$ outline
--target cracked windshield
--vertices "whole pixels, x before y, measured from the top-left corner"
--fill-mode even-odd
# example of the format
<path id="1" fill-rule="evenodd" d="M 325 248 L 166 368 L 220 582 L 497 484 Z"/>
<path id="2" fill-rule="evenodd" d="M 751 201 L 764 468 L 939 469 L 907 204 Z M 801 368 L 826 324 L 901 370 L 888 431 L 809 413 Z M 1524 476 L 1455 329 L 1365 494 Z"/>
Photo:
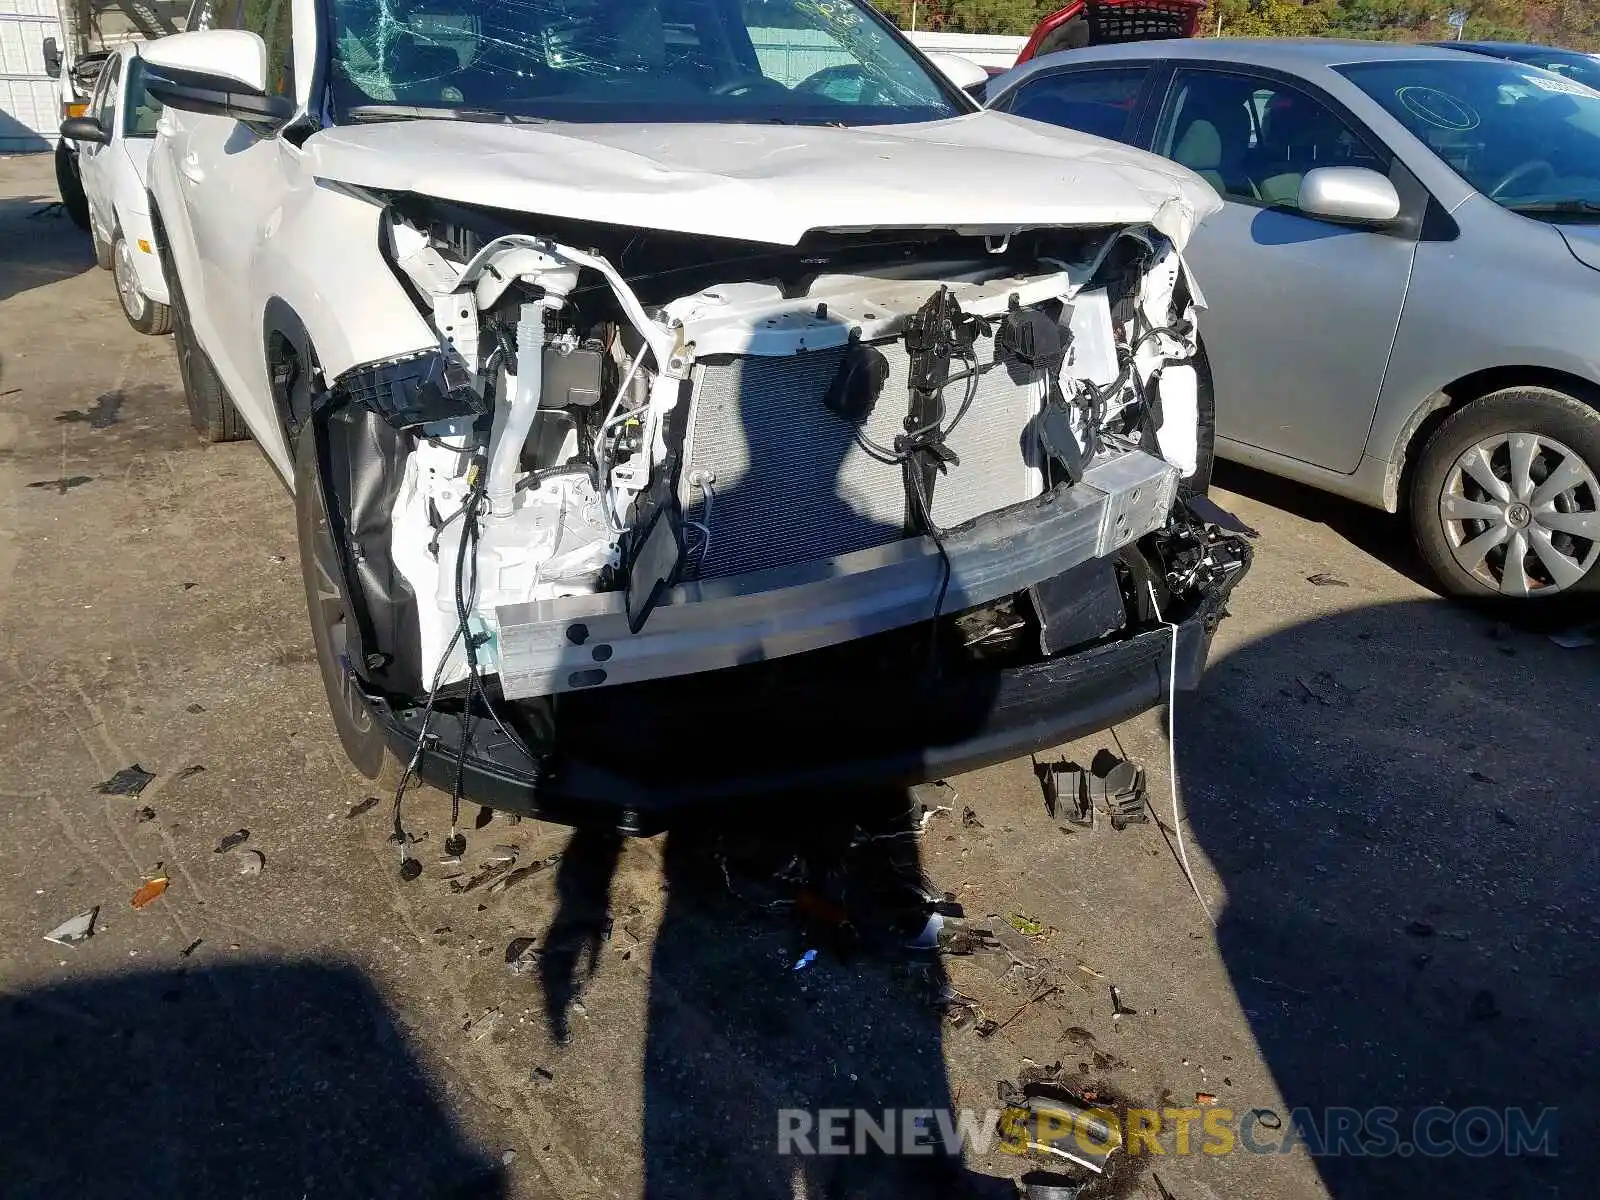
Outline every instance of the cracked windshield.
<path id="1" fill-rule="evenodd" d="M 408 107 L 575 121 L 735 121 L 864 125 L 934 120 L 966 111 L 955 95 L 888 32 L 888 26 L 864 5 L 832 0 L 400 0 L 332 0 L 334 95 L 339 114 L 349 119 L 384 118 Z"/>

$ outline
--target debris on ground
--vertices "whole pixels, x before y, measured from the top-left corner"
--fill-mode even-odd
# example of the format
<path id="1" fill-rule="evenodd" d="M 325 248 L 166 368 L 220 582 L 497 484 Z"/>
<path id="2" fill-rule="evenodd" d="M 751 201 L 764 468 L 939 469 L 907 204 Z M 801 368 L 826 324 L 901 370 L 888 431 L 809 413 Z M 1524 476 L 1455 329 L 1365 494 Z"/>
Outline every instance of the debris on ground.
<path id="1" fill-rule="evenodd" d="M 511 871 L 491 884 L 488 889 L 490 894 L 498 894 L 516 885 L 529 877 L 543 872 L 559 863 L 562 857 L 561 852 L 555 852 L 543 859 L 523 867 Z"/>
<path id="2" fill-rule="evenodd" d="M 1467 1013 L 1472 1020 L 1489 1020 L 1497 1018 L 1502 1015 L 1493 992 L 1486 989 L 1480 989 L 1472 996 Z"/>
<path id="3" fill-rule="evenodd" d="M 1061 824 L 1093 829 L 1096 811 L 1102 809 L 1110 815 L 1114 830 L 1121 831 L 1131 824 L 1148 822 L 1145 775 L 1141 767 L 1103 748 L 1096 753 L 1087 771 L 1076 762 L 1062 760 L 1052 763 L 1034 763 L 1035 774 L 1040 780 L 1047 811 Z"/>
<path id="4" fill-rule="evenodd" d="M 496 847 L 482 862 L 478 871 L 464 882 L 458 879 L 450 879 L 450 889 L 453 894 L 464 894 L 494 881 L 509 871 L 515 863 L 518 851 L 516 847 Z"/>
<path id="5" fill-rule="evenodd" d="M 148 784 L 155 779 L 155 775 L 145 770 L 136 763 L 118 771 L 106 781 L 98 785 L 95 790 L 102 795 L 124 795 L 136 799 Z"/>
<path id="6" fill-rule="evenodd" d="M 1128 1007 L 1123 1003 L 1120 992 L 1117 986 L 1113 984 L 1109 988 L 1110 997 L 1112 1002 L 1112 1015 L 1114 1019 L 1126 1016 L 1138 1015 L 1138 1010 Z"/>
<path id="7" fill-rule="evenodd" d="M 183 949 L 180 952 L 180 957 L 185 958 L 189 958 L 203 943 L 203 938 L 196 938 Z"/>
<path id="8" fill-rule="evenodd" d="M 266 864 L 266 857 L 261 851 L 251 848 L 236 848 L 233 853 L 237 863 L 238 873 L 245 876 L 252 876 L 261 874 Z"/>
<path id="9" fill-rule="evenodd" d="M 1349 584 L 1345 581 L 1331 574 L 1320 572 L 1306 577 L 1307 581 L 1313 585 L 1319 587 L 1348 588 Z"/>
<path id="10" fill-rule="evenodd" d="M 1091 1181 L 1051 1172 L 1032 1171 L 1023 1175 L 1019 1180 L 1025 1200 L 1079 1200 Z"/>
<path id="11" fill-rule="evenodd" d="M 1558 631 L 1548 635 L 1549 640 L 1560 648 L 1567 649 L 1577 649 L 1590 647 L 1600 643 L 1600 623 L 1568 630 Z"/>
<path id="12" fill-rule="evenodd" d="M 376 796 L 368 796 L 350 807 L 346 815 L 346 819 L 352 819 L 369 811 L 381 803 L 381 798 Z"/>
<path id="13" fill-rule="evenodd" d="M 1475 782 L 1490 785 L 1498 786 L 1496 780 L 1481 771 L 1475 770 L 1470 770 L 1467 775 Z"/>
<path id="14" fill-rule="evenodd" d="M 964 806 L 962 810 L 962 814 L 961 818 L 963 827 L 968 828 L 983 828 L 983 824 L 974 810 L 969 806 Z"/>
<path id="15" fill-rule="evenodd" d="M 147 806 L 143 806 L 137 811 L 136 815 L 137 821 L 141 823 L 150 821 L 155 819 L 157 815 L 156 811 L 153 807 Z"/>
<path id="16" fill-rule="evenodd" d="M 214 849 L 214 853 L 225 853 L 243 844 L 250 837 L 250 830 L 241 828 L 223 837 Z"/>
<path id="17" fill-rule="evenodd" d="M 998 1030 L 1000 1024 L 991 1018 L 983 1018 L 975 1025 L 975 1032 L 978 1037 L 986 1039 Z"/>
<path id="18" fill-rule="evenodd" d="M 1205 1092 L 1197 1092 L 1195 1098 L 1197 1104 L 1203 1106 L 1214 1106 L 1217 1102 L 1217 1095 Z"/>
<path id="19" fill-rule="evenodd" d="M 1411 936 L 1418 937 L 1432 937 L 1436 932 L 1436 927 L 1430 923 L 1418 919 L 1409 923 L 1406 928 L 1406 932 Z"/>
<path id="20" fill-rule="evenodd" d="M 1515 818 L 1503 807 L 1498 807 L 1494 809 L 1494 815 L 1497 822 L 1508 827 L 1515 828 L 1518 824 Z"/>
<path id="21" fill-rule="evenodd" d="M 796 972 L 804 970 L 810 967 L 816 960 L 819 952 L 815 949 L 807 949 L 795 963 L 791 970 Z"/>
<path id="22" fill-rule="evenodd" d="M 204 713 L 206 710 L 204 706 L 198 703 L 192 703 L 187 706 L 185 711 L 191 714 L 197 714 Z"/>
<path id="23" fill-rule="evenodd" d="M 1251 1116 L 1265 1129 L 1276 1130 L 1282 1128 L 1282 1118 L 1275 1110 L 1264 1108 L 1251 1109 Z"/>
<path id="24" fill-rule="evenodd" d="M 521 936 L 511 940 L 507 945 L 504 956 L 505 962 L 513 974 L 522 974 L 539 961 L 540 951 L 535 948 L 535 938 L 530 936 Z"/>
<path id="25" fill-rule="evenodd" d="M 131 899 L 131 906 L 136 909 L 146 906 L 162 895 L 167 889 L 169 885 L 169 878 L 164 875 L 159 875 L 148 880 L 136 890 Z"/>
<path id="26" fill-rule="evenodd" d="M 206 771 L 206 767 L 201 764 L 193 764 L 178 771 L 174 777 L 174 782 L 180 782 Z"/>
<path id="27" fill-rule="evenodd" d="M 1093 1110 L 1082 1101 L 1063 1092 L 1049 1095 L 1026 1095 L 1009 1083 L 1001 1082 L 999 1098 L 1005 1107 L 1000 1119 L 1002 1128 L 1022 1135 L 1025 1148 L 1059 1157 L 1098 1174 L 1104 1174 L 1106 1158 L 1122 1148 L 1123 1139 L 1115 1119 L 1107 1121 L 1104 1113 Z"/>
<path id="28" fill-rule="evenodd" d="M 470 1018 L 462 1025 L 462 1031 L 471 1035 L 474 1041 L 479 1041 L 488 1036 L 498 1024 L 502 1014 L 501 1006 L 496 1005 L 475 1018 Z"/>
<path id="29" fill-rule="evenodd" d="M 33 489 L 44 489 L 48 488 L 57 490 L 58 494 L 65 495 L 71 489 L 82 486 L 93 481 L 93 477 L 80 475 L 30 482 L 26 486 Z"/>
<path id="30" fill-rule="evenodd" d="M 64 946 L 73 946 L 93 936 L 95 923 L 99 908 L 96 906 L 71 918 L 44 935 L 44 940 Z"/>
<path id="31" fill-rule="evenodd" d="M 1007 917 L 1007 921 L 1010 926 L 1026 936 L 1033 937 L 1042 936 L 1046 931 L 1046 926 L 1034 918 L 1020 912 L 1014 912 Z"/>

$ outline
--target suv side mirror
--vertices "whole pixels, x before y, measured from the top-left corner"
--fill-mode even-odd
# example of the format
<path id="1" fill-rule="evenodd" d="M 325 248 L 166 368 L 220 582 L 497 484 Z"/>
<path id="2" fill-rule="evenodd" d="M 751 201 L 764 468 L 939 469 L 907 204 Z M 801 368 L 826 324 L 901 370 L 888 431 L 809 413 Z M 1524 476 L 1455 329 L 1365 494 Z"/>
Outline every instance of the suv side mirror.
<path id="1" fill-rule="evenodd" d="M 52 36 L 43 39 L 42 52 L 45 72 L 51 79 L 59 79 L 62 73 L 63 61 L 63 56 L 56 38 Z"/>
<path id="2" fill-rule="evenodd" d="M 74 117 L 63 121 L 60 126 L 60 135 L 70 141 L 97 144 L 108 144 L 111 136 L 103 127 L 98 119 L 93 117 Z"/>
<path id="3" fill-rule="evenodd" d="M 259 34 L 240 30 L 202 30 L 171 35 L 149 43 L 141 51 L 147 66 L 146 86 L 148 93 L 165 106 L 178 110 L 230 117 L 257 128 L 275 129 L 294 114 L 293 100 L 266 92 L 266 48 Z"/>
<path id="4" fill-rule="evenodd" d="M 989 76 L 985 69 L 968 58 L 950 53 L 935 52 L 927 54 L 928 61 L 944 75 L 950 82 L 965 91 L 987 83 Z"/>
<path id="5" fill-rule="evenodd" d="M 1381 225 L 1397 220 L 1401 210 L 1400 198 L 1393 184 L 1387 177 L 1369 168 L 1353 167 L 1320 167 L 1307 172 L 1301 182 L 1297 207 L 1306 215 L 1342 222 Z"/>

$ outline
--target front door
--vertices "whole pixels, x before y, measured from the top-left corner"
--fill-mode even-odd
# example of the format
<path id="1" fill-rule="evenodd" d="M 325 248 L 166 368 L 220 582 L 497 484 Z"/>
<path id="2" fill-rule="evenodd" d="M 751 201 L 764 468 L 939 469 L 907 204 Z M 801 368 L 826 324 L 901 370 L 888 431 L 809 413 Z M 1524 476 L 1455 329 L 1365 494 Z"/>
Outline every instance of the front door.
<path id="1" fill-rule="evenodd" d="M 1361 461 L 1406 295 L 1416 246 L 1414 237 L 1404 232 L 1358 228 L 1305 215 L 1298 210 L 1299 182 L 1308 171 L 1320 166 L 1364 166 L 1388 174 L 1391 155 L 1325 101 L 1272 75 L 1206 67 L 1176 71 L 1155 134 L 1153 150 L 1205 176 L 1225 199 L 1224 209 L 1201 225 L 1185 253 L 1210 304 L 1201 325 L 1215 381 L 1217 436 L 1339 472 L 1353 472 Z"/>

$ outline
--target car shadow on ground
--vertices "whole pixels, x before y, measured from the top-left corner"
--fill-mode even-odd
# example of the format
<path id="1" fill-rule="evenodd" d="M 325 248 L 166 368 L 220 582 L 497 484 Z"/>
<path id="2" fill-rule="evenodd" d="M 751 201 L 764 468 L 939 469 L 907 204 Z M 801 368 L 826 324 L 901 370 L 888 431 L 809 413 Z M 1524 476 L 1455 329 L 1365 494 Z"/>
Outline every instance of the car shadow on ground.
<path id="1" fill-rule="evenodd" d="M 1215 471 L 1215 482 L 1218 487 L 1279 508 L 1300 518 L 1323 525 L 1359 549 L 1432 592 L 1436 589 L 1411 537 L 1406 519 L 1251 467 L 1218 460 Z"/>
<path id="2" fill-rule="evenodd" d="M 6 248 L 0 255 L 0 301 L 36 288 L 84 273 L 95 265 L 92 243 L 88 233 L 78 228 L 60 206 L 56 196 L 42 195 L 0 198 L 0 244 Z"/>
<path id="3" fill-rule="evenodd" d="M 1264 1059 L 1298 1122 L 1333 1152 L 1316 1163 L 1333 1198 L 1585 1195 L 1598 1157 L 1586 1132 L 1600 1094 L 1595 1028 L 1600 1027 L 1600 925 L 1593 916 L 1600 861 L 1592 825 L 1600 683 L 1594 652 L 1567 652 L 1444 603 L 1405 603 L 1355 610 L 1297 626 L 1215 659 L 1203 693 L 1179 700 L 1179 763 L 1193 835 L 1222 878 L 1219 950 Z M 1535 1131 L 1525 1145 L 1558 1149 L 1559 1156 L 1505 1153 L 1505 1140 L 1519 1120 Z M 1363 1122 L 1383 1107 L 1394 1110 L 1392 1139 Z M 1254 1140 L 1275 1148 L 1285 1136 L 1256 1127 Z M 1399 1150 L 1400 1143 L 1443 1147 L 1443 1156 Z M 1340 1119 L 1355 1125 L 1342 1143 L 1335 1130 Z"/>
<path id="4" fill-rule="evenodd" d="M 0 1012 L 0 1053 L 12 1084 L 0 1137 L 0 1192 L 17 1199 L 68 1196 L 94 1200 L 134 1196 L 389 1197 L 432 1196 L 485 1200 L 506 1195 L 500 1162 L 485 1159 L 465 1143 L 409 1052 L 393 1017 L 362 974 L 347 967 L 308 961 L 145 971 L 10 994 Z"/>

